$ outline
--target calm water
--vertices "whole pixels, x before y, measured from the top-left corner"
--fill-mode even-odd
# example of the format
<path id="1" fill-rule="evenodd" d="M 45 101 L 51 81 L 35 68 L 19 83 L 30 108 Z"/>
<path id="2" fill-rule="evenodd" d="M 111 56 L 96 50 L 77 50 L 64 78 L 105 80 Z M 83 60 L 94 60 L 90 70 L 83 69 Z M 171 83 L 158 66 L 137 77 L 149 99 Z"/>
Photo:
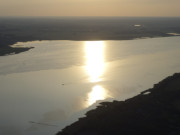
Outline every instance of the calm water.
<path id="1" fill-rule="evenodd" d="M 141 39 L 125 41 L 39 41 L 15 44 L 18 46 L 34 46 L 35 48 L 20 54 L 0 57 L 0 105 L 1 109 L 0 114 L 0 134 L 5 135 L 50 135 L 54 134 L 70 123 L 76 120 L 88 110 L 95 107 L 95 103 L 99 102 L 99 100 L 106 100 L 111 101 L 115 99 L 118 100 L 123 100 L 138 94 L 140 92 L 148 88 L 153 87 L 153 84 L 174 73 L 180 71 L 180 37 L 169 37 L 165 38 Z"/>

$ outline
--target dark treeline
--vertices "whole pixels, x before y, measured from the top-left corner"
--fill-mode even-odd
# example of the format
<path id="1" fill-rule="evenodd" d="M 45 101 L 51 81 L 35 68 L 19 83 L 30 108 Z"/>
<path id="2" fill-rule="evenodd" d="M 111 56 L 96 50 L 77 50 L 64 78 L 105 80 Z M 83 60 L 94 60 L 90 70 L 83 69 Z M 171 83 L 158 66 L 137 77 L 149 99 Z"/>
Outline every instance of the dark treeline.
<path id="1" fill-rule="evenodd" d="M 0 17 L 0 50 L 1 48 L 0 54 L 5 54 L 12 51 L 20 52 L 24 49 L 19 50 L 19 48 L 14 50 L 9 50 L 13 48 L 7 47 L 17 42 L 21 42 L 39 40 L 125 40 L 137 38 L 148 37 L 154 37 L 171 36 L 166 33 L 180 33 L 180 18 L 162 18 L 132 17 L 38 17 L 18 17 Z M 1 49 L 5 47 L 7 49 Z"/>

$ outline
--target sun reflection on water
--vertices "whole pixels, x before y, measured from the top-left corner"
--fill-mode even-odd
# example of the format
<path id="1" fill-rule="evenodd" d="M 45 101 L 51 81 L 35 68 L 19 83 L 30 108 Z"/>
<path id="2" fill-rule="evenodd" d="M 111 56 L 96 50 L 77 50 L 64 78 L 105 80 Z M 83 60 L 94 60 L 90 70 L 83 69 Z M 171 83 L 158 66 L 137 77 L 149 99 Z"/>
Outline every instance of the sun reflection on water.
<path id="1" fill-rule="evenodd" d="M 104 72 L 105 68 L 104 55 L 104 42 L 102 41 L 87 41 L 85 45 L 86 59 L 86 70 L 90 78 L 89 77 L 91 83 L 92 82 L 98 82 L 102 80 L 101 77 Z"/>
<path id="2" fill-rule="evenodd" d="M 88 95 L 88 104 L 91 105 L 97 101 L 98 100 L 104 100 L 106 97 L 106 91 L 102 86 L 98 85 L 97 85 L 93 87 L 92 90 Z"/>
<path id="3" fill-rule="evenodd" d="M 100 85 L 97 84 L 102 81 L 102 75 L 104 74 L 105 70 L 105 62 L 104 53 L 105 45 L 103 41 L 87 41 L 86 43 L 85 41 L 85 45 L 86 63 L 86 71 L 89 77 L 89 81 L 92 83 L 96 83 L 96 84 L 92 89 L 90 93 L 88 93 L 88 106 L 92 105 L 94 103 L 98 100 L 103 100 L 107 97 L 106 90 Z"/>

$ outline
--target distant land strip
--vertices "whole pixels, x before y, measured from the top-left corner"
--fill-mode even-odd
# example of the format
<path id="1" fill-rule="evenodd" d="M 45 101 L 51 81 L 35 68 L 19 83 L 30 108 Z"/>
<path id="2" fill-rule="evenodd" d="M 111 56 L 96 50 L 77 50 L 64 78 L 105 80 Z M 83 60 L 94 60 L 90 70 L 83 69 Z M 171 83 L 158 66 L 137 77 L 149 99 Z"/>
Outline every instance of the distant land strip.
<path id="1" fill-rule="evenodd" d="M 36 41 L 47 40 L 73 40 L 77 41 L 92 40 L 128 40 L 147 37 L 151 38 L 158 37 L 179 36 L 180 30 L 180 18 L 144 18 L 146 17 L 138 18 L 134 18 L 128 17 L 124 18 L 118 17 L 112 17 L 108 18 L 70 18 L 66 19 L 60 18 L 25 18 L 27 19 L 19 18 L 0 18 L 0 56 L 11 54 L 15 54 L 26 51 L 33 48 L 13 48 L 10 46 L 18 42 Z"/>

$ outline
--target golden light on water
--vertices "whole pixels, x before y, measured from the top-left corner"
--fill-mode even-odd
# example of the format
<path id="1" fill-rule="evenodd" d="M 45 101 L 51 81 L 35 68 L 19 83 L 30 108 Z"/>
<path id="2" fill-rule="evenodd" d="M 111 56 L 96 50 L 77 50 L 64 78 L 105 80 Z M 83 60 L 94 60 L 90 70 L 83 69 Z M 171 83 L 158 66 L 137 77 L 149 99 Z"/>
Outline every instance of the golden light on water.
<path id="1" fill-rule="evenodd" d="M 89 78 L 91 82 L 97 82 L 101 81 L 101 77 L 103 74 L 105 69 L 104 54 L 104 42 L 102 41 L 87 41 L 85 44 L 86 61 L 86 70 L 90 78 Z"/>
<path id="2" fill-rule="evenodd" d="M 88 41 L 86 42 L 85 43 L 86 64 L 86 71 L 89 77 L 89 81 L 92 83 L 96 83 L 96 84 L 92 89 L 90 93 L 88 93 L 88 106 L 92 105 L 94 103 L 99 100 L 104 100 L 107 96 L 106 91 L 101 85 L 97 85 L 99 84 L 97 83 L 102 81 L 102 75 L 104 74 L 105 70 L 105 62 L 104 53 L 105 45 L 103 41 Z"/>
<path id="3" fill-rule="evenodd" d="M 92 105 L 94 103 L 99 100 L 104 100 L 106 97 L 106 91 L 102 86 L 98 85 L 97 85 L 93 87 L 92 90 L 88 95 L 88 105 Z"/>

